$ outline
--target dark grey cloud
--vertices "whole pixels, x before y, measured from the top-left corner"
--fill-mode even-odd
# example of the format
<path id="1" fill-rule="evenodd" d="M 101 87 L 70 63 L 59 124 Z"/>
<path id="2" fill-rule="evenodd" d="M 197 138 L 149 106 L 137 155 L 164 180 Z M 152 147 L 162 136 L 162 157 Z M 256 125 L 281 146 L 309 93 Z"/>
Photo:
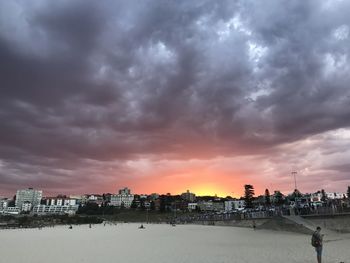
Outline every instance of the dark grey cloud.
<path id="1" fill-rule="evenodd" d="M 279 159 L 279 147 L 338 129 L 346 129 L 350 126 L 349 51 L 349 35 L 350 19 L 347 14 L 349 3 L 345 1 L 310 1 L 306 2 L 274 1 L 265 2 L 253 1 L 204 1 L 35 1 L 30 5 L 24 1 L 2 2 L 0 20 L 0 160 L 7 165 L 0 166 L 0 188 L 5 190 L 40 182 L 54 188 L 56 179 L 61 178 L 67 181 L 62 183 L 62 188 L 85 178 L 92 184 L 98 180 L 88 172 L 97 176 L 97 167 L 107 179 L 110 173 L 101 167 L 114 161 L 118 171 L 131 172 L 125 166 L 126 161 L 140 158 L 163 159 L 207 159 L 223 156 L 259 155 Z M 328 139 L 322 146 L 326 157 L 327 146 L 331 143 Z M 337 145 L 331 152 L 336 153 L 343 146 Z M 66 167 L 72 173 L 66 173 L 57 167 Z M 301 156 L 290 151 L 290 156 Z M 34 175 L 42 170 L 41 176 Z"/>

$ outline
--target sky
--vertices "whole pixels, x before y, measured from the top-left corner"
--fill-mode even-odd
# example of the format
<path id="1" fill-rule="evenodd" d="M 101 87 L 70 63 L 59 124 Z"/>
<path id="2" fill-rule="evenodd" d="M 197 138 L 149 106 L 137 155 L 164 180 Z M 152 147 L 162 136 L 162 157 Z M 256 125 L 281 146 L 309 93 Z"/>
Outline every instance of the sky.
<path id="1" fill-rule="evenodd" d="M 108 1 L 71 0 L 41 1 L 0 1 L 0 195 L 13 195 L 17 189 L 32 187 L 44 190 L 44 194 L 116 193 L 118 189 L 127 186 L 135 193 L 168 193 L 177 194 L 189 190 L 198 194 L 212 194 L 238 196 L 242 195 L 244 184 L 252 184 L 257 194 L 263 193 L 266 188 L 288 193 L 294 190 L 293 171 L 297 172 L 297 188 L 302 192 L 312 192 L 322 189 L 344 192 L 350 183 L 350 71 L 349 53 L 350 1 L 331 0 L 317 1 L 299 1 L 279 0 L 263 1 L 241 0 L 214 1 L 210 0 Z"/>

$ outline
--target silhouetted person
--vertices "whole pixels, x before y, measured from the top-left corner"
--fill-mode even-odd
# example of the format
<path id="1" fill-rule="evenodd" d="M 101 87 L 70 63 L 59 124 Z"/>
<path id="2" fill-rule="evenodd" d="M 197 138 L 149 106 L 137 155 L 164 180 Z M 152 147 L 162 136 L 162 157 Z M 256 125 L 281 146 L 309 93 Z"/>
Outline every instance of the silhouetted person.
<path id="1" fill-rule="evenodd" d="M 313 233 L 311 243 L 314 248 L 315 246 L 315 250 L 317 255 L 317 262 L 320 263 L 322 262 L 322 258 L 323 242 L 323 236 L 325 236 L 321 234 L 321 227 L 318 226 L 316 229 L 317 230 Z"/>

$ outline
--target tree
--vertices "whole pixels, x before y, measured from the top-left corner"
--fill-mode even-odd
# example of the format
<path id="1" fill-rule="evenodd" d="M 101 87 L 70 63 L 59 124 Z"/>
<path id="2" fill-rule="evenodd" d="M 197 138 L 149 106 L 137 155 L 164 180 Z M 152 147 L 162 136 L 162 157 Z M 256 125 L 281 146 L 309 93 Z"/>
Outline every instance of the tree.
<path id="1" fill-rule="evenodd" d="M 271 200 L 270 193 L 268 189 L 266 189 L 265 192 L 265 202 L 266 206 L 270 206 L 271 204 Z"/>
<path id="2" fill-rule="evenodd" d="M 244 201 L 245 199 L 245 204 L 246 208 L 253 208 L 253 203 L 252 203 L 254 196 L 255 192 L 254 194 L 254 187 L 252 185 L 246 184 L 248 185 L 244 185 L 245 190 Z"/>
<path id="3" fill-rule="evenodd" d="M 85 206 L 80 205 L 77 212 L 79 214 L 96 215 L 101 213 L 101 211 L 99 211 L 99 207 L 98 204 L 92 202 L 88 202 Z"/>
<path id="4" fill-rule="evenodd" d="M 293 193 L 290 195 L 289 199 L 292 201 L 298 202 L 302 196 L 302 194 L 299 190 L 295 189 Z"/>
<path id="5" fill-rule="evenodd" d="M 15 207 L 15 200 L 13 199 L 8 202 L 8 207 Z"/>
<path id="6" fill-rule="evenodd" d="M 274 196 L 274 203 L 279 206 L 280 205 L 284 204 L 283 203 L 283 194 L 279 191 L 275 191 Z"/>
<path id="7" fill-rule="evenodd" d="M 154 211 L 155 209 L 155 203 L 156 202 L 152 201 L 150 203 L 150 210 Z"/>
<path id="8" fill-rule="evenodd" d="M 141 210 L 145 210 L 146 209 L 145 202 L 146 200 L 143 198 L 141 198 L 140 201 L 140 208 Z"/>
<path id="9" fill-rule="evenodd" d="M 29 225 L 31 221 L 29 217 L 27 216 L 22 216 L 24 217 L 19 217 L 18 221 L 19 225 L 23 226 L 27 226 Z"/>
<path id="10" fill-rule="evenodd" d="M 132 209 L 136 209 L 137 207 L 137 203 L 135 199 L 134 199 L 131 204 L 130 208 Z"/>
<path id="11" fill-rule="evenodd" d="M 323 190 L 322 188 L 321 193 L 321 200 L 322 202 L 326 202 L 327 198 L 324 188 Z"/>

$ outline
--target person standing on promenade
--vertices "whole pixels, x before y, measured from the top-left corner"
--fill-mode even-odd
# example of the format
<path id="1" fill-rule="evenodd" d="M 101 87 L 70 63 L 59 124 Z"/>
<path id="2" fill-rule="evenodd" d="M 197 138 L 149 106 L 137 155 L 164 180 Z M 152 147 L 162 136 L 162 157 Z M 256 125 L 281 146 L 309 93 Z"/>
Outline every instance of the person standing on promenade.
<path id="1" fill-rule="evenodd" d="M 321 227 L 318 226 L 316 229 L 317 230 L 313 233 L 311 243 L 314 248 L 315 246 L 315 250 L 317 255 L 317 262 L 320 263 L 322 262 L 322 258 L 323 240 L 323 234 L 321 234 Z"/>

